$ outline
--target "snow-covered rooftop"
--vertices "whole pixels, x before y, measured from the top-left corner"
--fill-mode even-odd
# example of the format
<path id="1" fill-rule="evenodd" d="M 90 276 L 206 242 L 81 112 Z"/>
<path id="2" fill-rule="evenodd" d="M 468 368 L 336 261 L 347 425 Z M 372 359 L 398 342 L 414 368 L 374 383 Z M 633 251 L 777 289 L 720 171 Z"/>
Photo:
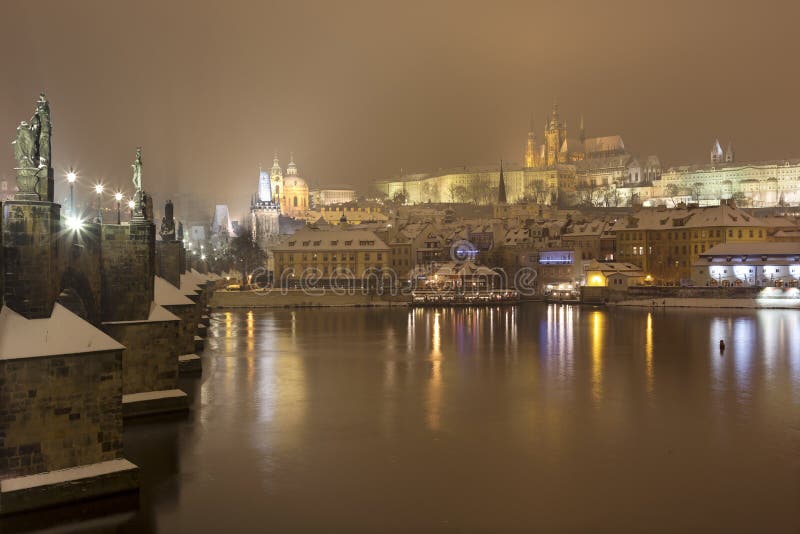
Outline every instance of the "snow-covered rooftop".
<path id="1" fill-rule="evenodd" d="M 0 360 L 63 355 L 124 349 L 125 347 L 100 330 L 59 304 L 55 304 L 51 317 L 40 319 L 27 319 L 5 305 L 0 312 Z"/>
<path id="2" fill-rule="evenodd" d="M 183 292 L 164 279 L 158 276 L 155 277 L 154 292 L 154 302 L 161 306 L 180 305 L 192 305 L 195 303 L 183 294 Z"/>
<path id="3" fill-rule="evenodd" d="M 743 255 L 754 256 L 800 256 L 800 242 L 733 242 L 719 244 L 712 247 L 704 253 L 700 254 L 701 257 L 716 256 L 739 256 Z"/>

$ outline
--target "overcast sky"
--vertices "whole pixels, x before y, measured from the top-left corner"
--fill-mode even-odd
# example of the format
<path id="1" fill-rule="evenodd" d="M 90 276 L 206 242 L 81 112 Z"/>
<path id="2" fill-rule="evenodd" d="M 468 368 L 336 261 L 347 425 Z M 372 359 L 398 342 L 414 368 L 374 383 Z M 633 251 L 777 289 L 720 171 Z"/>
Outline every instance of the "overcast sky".
<path id="1" fill-rule="evenodd" d="M 521 160 L 531 112 L 538 135 L 555 98 L 573 132 L 583 113 L 588 135 L 621 134 L 628 148 L 641 156 L 656 152 L 666 164 L 706 161 L 713 138 L 734 142 L 738 159 L 800 158 L 800 71 L 797 2 L 743 1 L 534 1 L 312 2 L 162 1 L 40 1 L 3 1 L 0 5 L 0 131 L 8 143 L 0 158 L 0 176 L 12 177 L 11 143 L 17 123 L 31 116 L 39 90 L 45 90 L 51 102 L 54 125 L 53 152 L 57 174 L 74 164 L 86 182 L 101 178 L 111 185 L 130 190 L 130 165 L 137 145 L 144 145 L 144 186 L 161 195 L 196 193 L 202 202 L 230 204 L 235 217 L 243 212 L 256 185 L 258 163 L 269 166 L 276 149 L 284 166 L 293 150 L 301 173 L 313 186 L 344 183 L 363 188 L 376 179 L 401 171 Z"/>

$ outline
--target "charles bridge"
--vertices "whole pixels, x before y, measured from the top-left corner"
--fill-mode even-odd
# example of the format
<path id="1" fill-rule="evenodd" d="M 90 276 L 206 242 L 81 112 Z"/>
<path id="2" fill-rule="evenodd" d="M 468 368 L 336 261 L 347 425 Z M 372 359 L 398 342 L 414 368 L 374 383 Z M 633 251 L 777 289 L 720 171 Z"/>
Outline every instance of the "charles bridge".
<path id="1" fill-rule="evenodd" d="M 187 395 L 177 387 L 179 375 L 199 375 L 202 371 L 200 354 L 208 320 L 204 310 L 218 278 L 188 267 L 180 224 L 176 230 L 171 203 L 167 205 L 157 238 L 151 199 L 142 186 L 142 151 L 138 150 L 133 164 L 134 206 L 130 223 L 108 224 L 99 219 L 82 221 L 54 202 L 54 174 L 51 157 L 52 124 L 48 100 L 41 94 L 32 121 L 20 123 L 13 143 L 18 191 L 13 199 L 2 203 L 0 263 L 0 475 L 0 515 L 109 494 L 137 490 L 139 467 L 123 457 L 123 423 L 129 417 L 188 410 Z"/>

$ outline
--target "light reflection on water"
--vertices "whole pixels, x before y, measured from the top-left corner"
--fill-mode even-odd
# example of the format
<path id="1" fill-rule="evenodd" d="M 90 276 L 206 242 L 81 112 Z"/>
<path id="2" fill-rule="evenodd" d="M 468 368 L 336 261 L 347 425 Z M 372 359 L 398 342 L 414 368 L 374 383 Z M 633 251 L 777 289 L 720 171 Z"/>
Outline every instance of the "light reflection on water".
<path id="1" fill-rule="evenodd" d="M 169 469 L 146 481 L 141 511 L 127 528 L 157 525 L 162 531 L 424 531 L 591 530 L 624 531 L 753 531 L 798 530 L 800 422 L 800 314 L 794 311 L 735 312 L 602 309 L 533 304 L 514 308 L 450 309 L 359 309 L 235 311 L 214 313 L 204 356 L 204 371 L 189 421 L 174 424 L 172 445 L 148 446 L 155 430 L 146 424 L 126 429 L 126 455 L 141 466 L 160 466 L 166 453 L 176 457 Z M 720 355 L 718 340 L 725 339 L 727 350 Z"/>

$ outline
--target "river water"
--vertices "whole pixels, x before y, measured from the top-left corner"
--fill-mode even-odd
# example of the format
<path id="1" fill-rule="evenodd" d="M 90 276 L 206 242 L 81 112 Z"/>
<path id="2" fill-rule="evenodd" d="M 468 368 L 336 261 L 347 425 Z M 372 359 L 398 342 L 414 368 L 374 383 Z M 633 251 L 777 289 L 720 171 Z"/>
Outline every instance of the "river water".
<path id="1" fill-rule="evenodd" d="M 516 307 L 472 309 L 318 309 L 215 312 L 204 354 L 204 376 L 181 384 L 194 398 L 189 416 L 126 423 L 125 455 L 143 469 L 139 509 L 96 520 L 98 531 L 113 523 L 130 532 L 390 532 L 471 531 L 666 532 L 798 532 L 800 519 L 800 312 L 785 310 L 742 311 L 630 310 L 531 304 Z M 728 345 L 723 354 L 718 348 L 720 338 Z"/>

